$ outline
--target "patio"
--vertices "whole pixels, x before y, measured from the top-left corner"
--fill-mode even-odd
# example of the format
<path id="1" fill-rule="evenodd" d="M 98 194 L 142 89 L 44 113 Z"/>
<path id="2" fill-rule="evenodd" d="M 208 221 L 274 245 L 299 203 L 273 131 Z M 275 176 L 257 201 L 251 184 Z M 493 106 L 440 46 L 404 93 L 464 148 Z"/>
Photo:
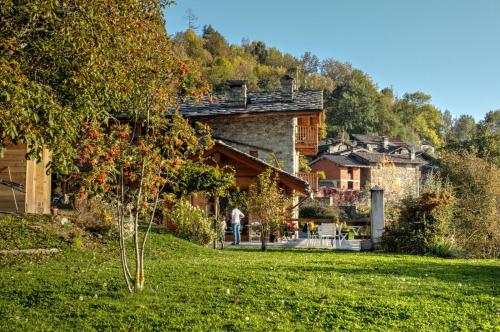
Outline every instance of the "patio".
<path id="1" fill-rule="evenodd" d="M 323 240 L 323 244 L 319 239 L 298 238 L 300 239 L 294 239 L 282 241 L 274 242 L 268 242 L 267 245 L 270 248 L 296 248 L 325 249 L 336 250 L 359 251 L 363 250 L 362 242 L 368 240 L 344 240 L 340 242 L 339 240 L 335 240 L 335 244 L 330 240 Z M 228 241 L 225 244 L 226 247 L 241 247 L 260 248 L 261 244 L 260 241 L 255 240 L 251 241 L 243 241 L 238 245 L 232 245 L 232 242 Z"/>

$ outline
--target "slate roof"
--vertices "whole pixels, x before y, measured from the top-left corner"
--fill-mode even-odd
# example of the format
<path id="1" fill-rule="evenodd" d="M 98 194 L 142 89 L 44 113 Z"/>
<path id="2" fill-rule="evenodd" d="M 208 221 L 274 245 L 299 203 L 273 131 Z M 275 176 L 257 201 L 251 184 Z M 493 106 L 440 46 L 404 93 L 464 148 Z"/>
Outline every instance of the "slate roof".
<path id="1" fill-rule="evenodd" d="M 247 103 L 246 107 L 229 105 L 226 93 L 218 93 L 211 96 L 203 96 L 199 102 L 192 98 L 181 101 L 179 110 L 183 116 L 187 118 L 204 117 L 223 116 L 243 114 L 270 113 L 291 112 L 300 112 L 323 111 L 323 93 L 319 90 L 309 90 L 305 91 L 295 91 L 293 101 L 285 101 L 279 91 L 273 92 L 249 92 L 247 95 Z"/>
<path id="2" fill-rule="evenodd" d="M 410 159 L 409 155 L 386 154 L 382 153 L 374 152 L 361 151 L 357 151 L 352 154 L 352 156 L 360 158 L 365 161 L 369 163 L 377 163 L 381 162 L 385 158 L 387 160 L 396 164 L 425 164 L 429 162 L 418 156 L 413 160 Z"/>
<path id="3" fill-rule="evenodd" d="M 357 141 L 358 143 L 365 144 L 382 145 L 383 143 L 383 137 L 381 136 L 370 135 L 358 134 L 351 134 L 352 139 Z M 399 146 L 403 146 L 407 144 L 401 140 L 401 139 L 393 137 L 388 137 L 389 145 Z"/>
<path id="4" fill-rule="evenodd" d="M 312 164 L 323 159 L 329 160 L 335 163 L 340 166 L 349 167 L 368 167 L 370 166 L 365 163 L 363 163 L 349 156 L 337 154 L 330 154 L 326 153 L 328 154 L 324 154 L 315 160 L 310 163 Z"/>

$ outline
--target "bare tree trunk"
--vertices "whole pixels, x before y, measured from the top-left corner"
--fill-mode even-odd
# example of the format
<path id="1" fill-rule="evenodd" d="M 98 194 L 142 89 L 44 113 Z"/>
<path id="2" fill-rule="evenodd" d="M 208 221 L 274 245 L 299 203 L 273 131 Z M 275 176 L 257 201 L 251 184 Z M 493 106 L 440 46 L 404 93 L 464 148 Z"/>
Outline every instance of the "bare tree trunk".
<path id="1" fill-rule="evenodd" d="M 141 178 L 139 186 L 139 191 L 137 196 L 135 217 L 134 218 L 134 239 L 135 261 L 135 289 L 142 289 L 141 284 L 143 283 L 142 280 L 144 277 L 142 273 L 142 269 L 140 257 L 141 257 L 141 252 L 139 244 L 139 224 L 140 204 L 142 196 L 142 190 L 144 177 L 145 167 L 145 160 L 143 159 L 141 172 L 140 177 Z"/>
<path id="2" fill-rule="evenodd" d="M 131 275 L 128 266 L 126 254 L 125 240 L 124 229 L 124 192 L 123 173 L 122 169 L 121 176 L 121 181 L 120 188 L 121 192 L 118 196 L 121 198 L 118 201 L 117 205 L 119 240 L 120 252 L 120 256 L 122 264 L 122 269 L 129 293 L 132 293 L 133 291 L 131 280 Z"/>
<path id="3" fill-rule="evenodd" d="M 145 233 L 142 243 L 141 248 L 140 263 L 141 269 L 140 274 L 142 277 L 140 281 L 140 289 L 142 289 L 144 285 L 145 278 L 144 269 L 144 257 L 145 245 L 152 226 L 157 208 L 159 199 L 159 192 L 158 192 L 155 198 L 155 202 L 154 206 L 149 222 L 148 227 Z"/>
<path id="4" fill-rule="evenodd" d="M 215 222 L 214 226 L 215 236 L 213 243 L 213 248 L 216 249 L 217 247 L 217 241 L 219 241 L 219 235 L 220 237 L 219 230 L 220 225 L 219 222 L 219 196 L 216 194 L 214 197 L 214 206 Z"/>
<path id="5" fill-rule="evenodd" d="M 267 249 L 267 241 L 269 236 L 269 232 L 264 230 L 262 230 L 261 233 L 261 251 L 266 251 Z"/>

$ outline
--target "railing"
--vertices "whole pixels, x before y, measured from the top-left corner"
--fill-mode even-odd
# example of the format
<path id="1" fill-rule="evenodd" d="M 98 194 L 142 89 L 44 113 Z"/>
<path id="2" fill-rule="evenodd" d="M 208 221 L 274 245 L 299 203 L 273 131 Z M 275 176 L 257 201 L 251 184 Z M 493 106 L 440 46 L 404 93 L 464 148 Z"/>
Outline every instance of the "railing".
<path id="1" fill-rule="evenodd" d="M 311 187 L 312 190 L 316 192 L 318 189 L 318 175 L 315 171 L 314 173 L 298 172 L 297 175 L 300 178 L 307 182 L 308 182 Z"/>
<path id="2" fill-rule="evenodd" d="M 299 144 L 316 145 L 317 147 L 319 134 L 318 129 L 318 125 L 312 125 L 310 126 L 297 126 L 296 129 L 296 143 Z"/>

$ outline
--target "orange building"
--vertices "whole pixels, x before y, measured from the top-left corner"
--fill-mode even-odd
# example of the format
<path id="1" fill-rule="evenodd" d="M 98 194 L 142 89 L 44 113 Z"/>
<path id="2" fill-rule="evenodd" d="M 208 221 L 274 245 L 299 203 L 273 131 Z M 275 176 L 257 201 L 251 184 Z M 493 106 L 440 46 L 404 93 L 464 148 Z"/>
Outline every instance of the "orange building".
<path id="1" fill-rule="evenodd" d="M 313 172 L 322 171 L 325 173 L 325 180 L 329 180 L 332 181 L 332 186 L 339 189 L 360 190 L 364 185 L 361 180 L 361 169 L 370 167 L 369 165 L 365 165 L 351 157 L 337 154 L 324 154 L 310 163 L 310 166 Z"/>

